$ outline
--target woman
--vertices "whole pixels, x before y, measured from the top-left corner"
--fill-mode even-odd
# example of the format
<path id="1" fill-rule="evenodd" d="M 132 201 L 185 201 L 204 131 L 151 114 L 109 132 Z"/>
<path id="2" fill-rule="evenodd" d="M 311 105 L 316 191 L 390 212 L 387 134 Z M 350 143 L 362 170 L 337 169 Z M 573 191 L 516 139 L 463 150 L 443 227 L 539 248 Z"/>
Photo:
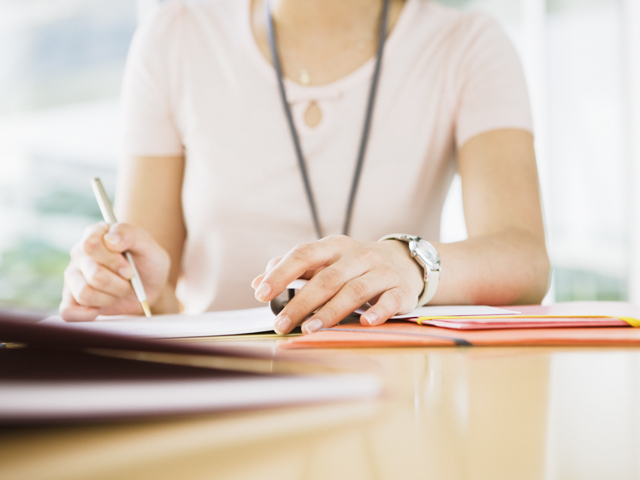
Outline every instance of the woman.
<path id="1" fill-rule="evenodd" d="M 120 253 L 128 249 L 134 256 L 154 313 L 197 311 L 253 307 L 253 287 L 258 301 L 270 301 L 300 276 L 311 280 L 275 319 L 275 331 L 285 334 L 302 322 L 306 334 L 335 324 L 366 301 L 375 304 L 360 318 L 363 325 L 379 325 L 395 314 L 411 311 L 418 303 L 497 305 L 540 302 L 546 291 L 549 273 L 526 88 L 515 52 L 496 23 L 480 14 L 464 14 L 427 0 L 272 0 L 272 6 L 261 0 L 168 1 L 139 31 L 133 42 L 124 82 L 125 160 L 120 167 L 116 199 L 119 225 L 96 224 L 88 228 L 82 241 L 73 248 L 60 311 L 66 320 L 91 320 L 98 315 L 141 312 L 128 281 L 132 271 Z M 455 169 L 461 176 L 468 240 L 451 244 L 438 243 L 441 208 Z M 399 237 L 376 241 L 397 231 L 429 240 L 410 244 Z M 251 282 L 265 263 L 268 268 Z"/>

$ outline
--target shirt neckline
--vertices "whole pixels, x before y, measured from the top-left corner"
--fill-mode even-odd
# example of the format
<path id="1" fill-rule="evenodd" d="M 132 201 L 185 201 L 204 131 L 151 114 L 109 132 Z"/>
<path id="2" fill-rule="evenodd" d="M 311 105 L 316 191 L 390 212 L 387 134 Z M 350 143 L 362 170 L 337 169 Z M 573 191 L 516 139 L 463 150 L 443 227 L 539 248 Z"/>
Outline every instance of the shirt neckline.
<path id="1" fill-rule="evenodd" d="M 370 80 L 375 64 L 375 57 L 373 57 L 355 70 L 343 77 L 325 85 L 305 86 L 300 84 L 285 77 L 284 81 L 287 91 L 287 98 L 291 104 L 300 101 L 317 100 L 328 100 L 341 96 L 344 91 L 364 81 Z M 274 69 L 271 63 L 265 58 L 255 41 L 251 25 L 251 0 L 244 0 L 241 15 L 242 35 L 248 56 L 262 76 L 276 87 L 277 83 Z M 399 41 L 407 29 L 414 12 L 418 8 L 420 0 L 407 0 L 392 31 L 387 38 L 384 56 L 386 57 L 394 52 Z M 382 71 L 384 72 L 384 57 Z"/>

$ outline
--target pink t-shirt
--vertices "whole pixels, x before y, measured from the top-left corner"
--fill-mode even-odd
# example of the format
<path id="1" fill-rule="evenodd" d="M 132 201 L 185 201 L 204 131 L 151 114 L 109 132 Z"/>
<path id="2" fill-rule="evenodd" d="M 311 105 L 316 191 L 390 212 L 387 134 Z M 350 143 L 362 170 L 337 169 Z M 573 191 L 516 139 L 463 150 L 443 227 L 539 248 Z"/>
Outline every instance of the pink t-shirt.
<path id="1" fill-rule="evenodd" d="M 136 33 L 128 60 L 123 93 L 125 154 L 129 156 L 187 156 L 182 195 L 187 234 L 178 293 L 188 312 L 257 307 L 250 284 L 272 257 L 283 255 L 297 244 L 315 240 L 314 229 L 286 119 L 281 104 L 274 71 L 253 40 L 249 15 L 250 0 L 167 1 Z M 438 241 L 442 206 L 456 167 L 455 151 L 474 135 L 500 128 L 532 129 L 528 96 L 517 54 L 497 23 L 483 14 L 458 12 L 429 0 L 407 0 L 386 45 L 370 137 L 352 220 L 351 236 L 374 241 L 386 234 L 402 232 Z M 374 64 L 373 59 L 349 75 L 328 85 L 305 87 L 289 80 L 285 82 L 325 234 L 341 234 L 363 122 L 366 102 Z M 310 102 L 317 102 L 322 112 L 322 122 L 314 128 L 308 127 L 302 117 Z"/>

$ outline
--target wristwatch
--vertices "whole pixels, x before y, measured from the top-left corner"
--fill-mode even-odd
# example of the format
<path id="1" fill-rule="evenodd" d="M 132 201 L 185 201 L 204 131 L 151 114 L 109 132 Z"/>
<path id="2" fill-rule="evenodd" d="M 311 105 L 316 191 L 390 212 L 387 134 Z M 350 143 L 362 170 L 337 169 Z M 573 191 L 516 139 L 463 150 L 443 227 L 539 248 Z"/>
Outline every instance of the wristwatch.
<path id="1" fill-rule="evenodd" d="M 424 289 L 418 299 L 418 307 L 423 306 L 429 302 L 435 294 L 439 281 L 441 269 L 439 256 L 436 250 L 431 243 L 417 236 L 402 234 L 391 234 L 383 237 L 378 241 L 393 240 L 398 240 L 407 243 L 411 255 L 415 260 L 424 270 Z"/>

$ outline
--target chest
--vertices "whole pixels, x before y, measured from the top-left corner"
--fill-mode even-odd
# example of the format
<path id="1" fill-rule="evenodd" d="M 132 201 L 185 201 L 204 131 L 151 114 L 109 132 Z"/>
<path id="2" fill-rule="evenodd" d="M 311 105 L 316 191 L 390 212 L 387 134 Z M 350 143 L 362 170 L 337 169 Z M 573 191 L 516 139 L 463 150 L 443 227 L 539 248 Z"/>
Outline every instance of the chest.
<path id="1" fill-rule="evenodd" d="M 176 121 L 184 143 L 187 161 L 184 192 L 185 216 L 188 223 L 190 209 L 206 210 L 208 218 L 221 223 L 250 218 L 268 218 L 271 223 L 307 224 L 312 232 L 306 195 L 290 133 L 277 88 L 276 78 L 270 66 L 240 47 L 225 52 L 224 58 L 214 49 L 197 56 L 205 61 L 183 63 L 184 86 L 176 96 Z M 434 204 L 432 197 L 441 190 L 432 188 L 434 182 L 448 184 L 446 178 L 452 153 L 454 114 L 445 76 L 425 69 L 409 69 L 401 58 L 390 56 L 386 61 L 380 81 L 354 215 L 356 229 L 359 222 L 379 222 L 382 217 L 393 218 L 394 212 L 407 211 L 417 201 L 424 205 Z M 309 174 L 310 181 L 325 232 L 340 233 L 353 178 L 357 152 L 360 145 L 371 71 L 365 67 L 337 85 L 307 88 L 287 82 L 287 94 Z M 308 126 L 305 116 L 313 104 L 320 110 L 321 120 L 315 127 Z M 195 44 L 188 47 L 206 49 L 206 45 Z"/>

